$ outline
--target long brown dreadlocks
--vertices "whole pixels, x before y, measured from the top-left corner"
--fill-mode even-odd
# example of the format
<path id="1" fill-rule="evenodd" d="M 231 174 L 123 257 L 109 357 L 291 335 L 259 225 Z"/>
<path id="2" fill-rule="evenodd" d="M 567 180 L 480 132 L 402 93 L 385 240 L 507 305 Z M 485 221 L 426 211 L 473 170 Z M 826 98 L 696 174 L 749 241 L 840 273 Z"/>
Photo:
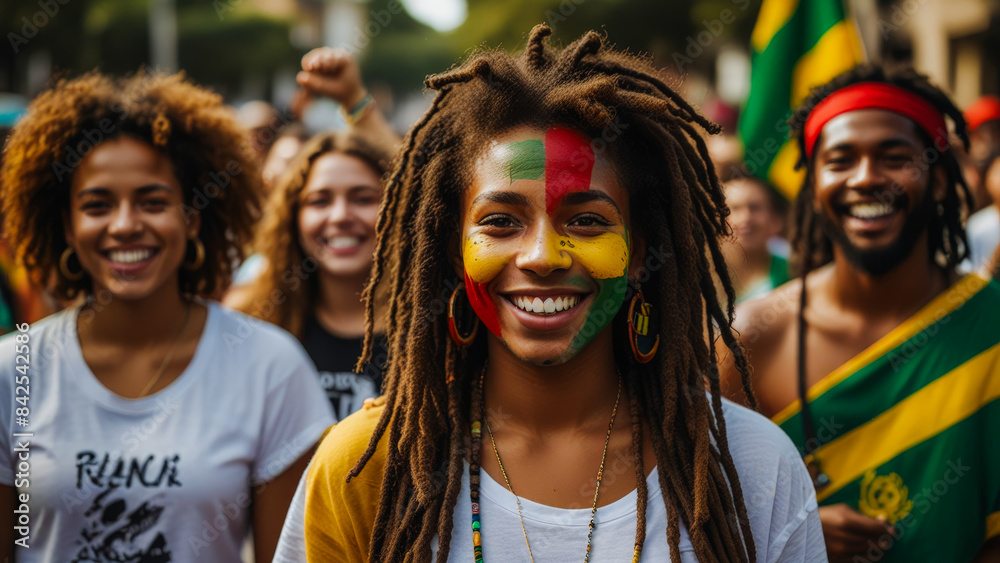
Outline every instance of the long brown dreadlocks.
<path id="1" fill-rule="evenodd" d="M 369 554 L 376 561 L 429 561 L 431 538 L 439 536 L 438 562 L 448 560 L 456 501 L 460 491 L 471 415 L 482 407 L 473 396 L 473 381 L 486 360 L 485 336 L 466 349 L 451 342 L 442 308 L 455 281 L 447 242 L 458 236 L 461 193 L 470 183 L 472 165 L 490 141 L 521 124 L 543 128 L 559 125 L 577 130 L 594 139 L 592 146 L 609 155 L 629 193 L 636 236 L 665 258 L 658 264 L 647 260 L 648 292 L 659 306 L 661 352 L 652 363 L 641 365 L 618 343 L 615 356 L 631 399 L 633 451 L 638 488 L 638 541 L 644 541 L 646 492 L 642 448 L 643 421 L 650 431 L 669 522 L 666 533 L 672 556 L 679 561 L 679 522 L 684 524 L 700 561 L 754 561 L 756 554 L 739 479 L 727 443 L 715 350 L 717 333 L 734 354 L 746 394 L 752 399 L 745 356 L 731 331 L 734 291 L 716 239 L 728 231 L 724 196 L 697 127 L 716 134 L 720 128 L 702 117 L 660 79 L 649 61 L 605 48 L 602 37 L 591 31 L 561 51 L 546 44 L 551 30 L 543 24 L 532 29 L 526 49 L 518 58 L 499 51 L 480 52 L 449 72 L 430 77 L 425 84 L 438 92 L 430 109 L 409 133 L 386 186 L 377 228 L 376 260 L 365 297 L 369 322 L 362 361 L 371 354 L 375 286 L 386 278 L 390 296 L 386 332 L 391 358 L 385 378 L 386 406 L 367 449 L 347 479 L 360 474 L 387 432 L 389 446 Z M 712 275 L 721 277 L 728 299 L 725 309 L 716 296 Z M 621 132 L 612 141 L 608 131 Z"/>

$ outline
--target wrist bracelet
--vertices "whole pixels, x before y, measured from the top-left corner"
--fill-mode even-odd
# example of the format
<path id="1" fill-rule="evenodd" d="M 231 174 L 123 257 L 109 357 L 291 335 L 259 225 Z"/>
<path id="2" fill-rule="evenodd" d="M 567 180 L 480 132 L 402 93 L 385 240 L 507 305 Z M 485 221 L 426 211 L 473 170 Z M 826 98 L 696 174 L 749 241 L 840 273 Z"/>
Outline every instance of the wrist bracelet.
<path id="1" fill-rule="evenodd" d="M 367 93 L 364 98 L 353 107 L 348 110 L 342 107 L 343 116 L 348 125 L 353 125 L 363 118 L 374 108 L 375 102 L 371 94 Z"/>

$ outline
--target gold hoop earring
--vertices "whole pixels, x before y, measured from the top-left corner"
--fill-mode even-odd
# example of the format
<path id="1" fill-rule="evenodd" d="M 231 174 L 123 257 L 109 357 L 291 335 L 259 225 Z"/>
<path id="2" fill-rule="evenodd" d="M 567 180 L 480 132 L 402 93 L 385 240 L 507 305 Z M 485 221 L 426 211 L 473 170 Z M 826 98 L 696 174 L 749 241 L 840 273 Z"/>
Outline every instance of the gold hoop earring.
<path id="1" fill-rule="evenodd" d="M 71 246 L 69 246 L 61 253 L 59 264 L 59 270 L 62 276 L 70 281 L 78 281 L 83 278 L 85 272 L 82 267 L 78 272 L 71 272 L 69 266 L 69 261 L 75 252 Z"/>
<path id="2" fill-rule="evenodd" d="M 190 263 L 186 261 L 182 264 L 183 268 L 190 271 L 197 271 L 203 265 L 205 258 L 205 249 L 203 243 L 197 238 L 193 239 L 195 247 L 195 257 L 194 262 Z"/>
<path id="3" fill-rule="evenodd" d="M 465 334 L 461 334 L 461 330 L 458 325 L 464 321 L 467 322 L 470 317 L 467 308 L 463 307 L 461 311 L 457 311 L 456 302 L 457 304 L 459 294 L 465 294 L 465 284 L 461 282 L 451 294 L 448 305 L 448 320 L 449 332 L 452 339 L 458 347 L 468 347 L 473 343 L 478 333 L 479 323 L 478 317 L 471 315 L 473 325 L 472 329 Z M 468 302 L 467 297 L 465 297 L 465 302 Z"/>

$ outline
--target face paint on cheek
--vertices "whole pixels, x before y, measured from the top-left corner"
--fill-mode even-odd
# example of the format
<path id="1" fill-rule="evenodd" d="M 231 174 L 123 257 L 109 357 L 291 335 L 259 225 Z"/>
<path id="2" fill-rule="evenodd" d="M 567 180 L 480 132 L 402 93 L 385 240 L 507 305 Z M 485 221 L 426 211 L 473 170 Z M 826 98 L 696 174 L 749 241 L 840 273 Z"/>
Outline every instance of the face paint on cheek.
<path id="1" fill-rule="evenodd" d="M 487 285 L 498 275 L 505 265 L 507 258 L 494 251 L 488 243 L 475 237 L 467 237 L 464 244 L 463 257 L 466 291 L 471 305 L 479 318 L 490 331 L 499 337 L 501 332 L 497 307 L 490 296 Z"/>
<path id="2" fill-rule="evenodd" d="M 564 360 L 576 355 L 580 350 L 610 324 L 623 304 L 627 286 L 627 268 L 630 246 L 627 231 L 624 236 L 617 233 L 607 233 L 586 241 L 572 240 L 574 247 L 570 251 L 583 267 L 587 269 L 598 285 L 598 291 L 582 325 L 563 355 Z"/>

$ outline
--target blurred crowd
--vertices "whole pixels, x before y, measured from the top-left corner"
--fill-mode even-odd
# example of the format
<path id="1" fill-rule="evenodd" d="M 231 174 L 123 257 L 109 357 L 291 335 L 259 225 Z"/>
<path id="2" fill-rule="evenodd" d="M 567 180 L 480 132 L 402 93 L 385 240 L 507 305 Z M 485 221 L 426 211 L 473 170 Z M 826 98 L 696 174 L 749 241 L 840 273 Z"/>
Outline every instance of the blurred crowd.
<path id="1" fill-rule="evenodd" d="M 97 421 L 63 412 L 47 421 L 86 429 L 135 427 L 131 409 L 184 380 L 188 360 L 205 371 L 222 370 L 231 378 L 206 387 L 206 400 L 174 406 L 190 413 L 191 424 L 222 425 L 213 431 L 214 446 L 203 451 L 189 450 L 179 438 L 163 459 L 135 457 L 133 464 L 162 466 L 165 480 L 181 458 L 198 455 L 206 472 L 217 471 L 192 497 L 235 478 L 249 484 L 225 493 L 253 495 L 254 517 L 234 519 L 227 545 L 205 539 L 208 560 L 225 560 L 244 547 L 241 534 L 252 528 L 257 560 L 269 560 L 276 550 L 285 513 L 314 448 L 329 425 L 364 408 L 384 391 L 383 373 L 390 354 L 384 335 L 387 294 L 402 288 L 370 284 L 384 187 L 407 132 L 395 130 L 365 85 L 358 63 L 347 51 L 322 48 L 305 55 L 297 81 L 301 88 L 290 108 L 277 108 L 262 100 L 231 108 L 196 86 L 161 75 L 140 74 L 122 83 L 91 74 L 82 82 L 63 82 L 31 104 L 22 127 L 0 132 L 6 144 L 3 182 L 37 183 L 3 199 L 5 213 L 23 213 L 0 241 L 0 333 L 24 333 L 19 327 L 49 318 L 45 333 L 33 342 L 54 341 L 71 333 L 79 343 L 72 360 L 100 375 L 94 402 L 115 413 Z M 767 181 L 746 172 L 741 141 L 728 133 L 706 140 L 727 208 L 730 232 L 718 242 L 736 298 L 736 327 L 754 317 L 756 304 L 804 272 L 795 255 L 795 206 Z M 968 140 L 967 150 L 953 122 L 949 141 L 968 192 L 961 191 L 960 217 L 967 236 L 958 273 L 996 276 L 1000 243 L 1000 98 L 989 95 L 962 109 Z M 70 88 L 92 89 L 94 106 L 116 97 L 115 90 L 144 87 L 159 103 L 144 123 L 141 104 L 129 108 L 136 130 L 92 144 L 72 170 L 68 191 L 60 192 L 40 178 L 55 166 L 25 144 L 28 135 L 39 135 L 39 147 L 70 146 L 102 123 L 103 114 L 54 116 L 48 125 L 35 123 L 40 113 L 66 100 L 46 98 Z M 86 523 L 80 536 L 75 523 L 52 524 L 52 533 L 73 544 L 80 561 L 118 560 L 122 547 L 90 541 L 114 526 L 141 526 L 158 519 L 160 507 L 81 498 Z M 172 257 L 171 267 L 160 276 L 182 280 L 163 294 L 158 308 L 126 308 L 117 292 L 137 291 L 128 280 L 158 254 Z M 153 471 L 104 467 L 100 451 L 76 452 L 79 480 L 152 479 Z M 273 430 L 231 458 L 254 458 L 254 474 L 226 473 L 230 459 L 216 460 L 254 424 Z M 342 128 L 312 132 L 302 118 L 310 104 L 324 98 L 340 105 Z M 93 322 L 58 333 L 51 315 L 91 311 Z M 174 201 L 197 212 L 198 220 L 150 218 Z M 200 348 L 198 325 L 217 328 L 220 338 L 213 351 Z M 187 178 L 204 187 L 191 198 L 170 187 Z M 241 413 L 236 425 L 210 417 L 213 408 Z M 146 561 L 167 561 L 155 543 L 143 546 Z M 51 396 L 37 370 L 33 402 Z M 191 522 L 191 538 L 205 540 L 201 515 Z M 97 228 L 114 233 L 115 247 L 96 237 Z M 56 366 L 68 352 L 62 351 L 36 365 Z M 47 131 L 67 126 L 68 136 L 47 139 Z M 66 403 L 86 404 L 64 388 Z M 125 371 L 154 374 L 132 381 Z M 719 277 L 716 288 L 724 301 L 726 285 Z M 72 447 L 72 436 L 51 445 Z M 121 178 L 142 187 L 129 192 Z M 136 350 L 128 361 L 119 359 L 126 350 Z M 64 199 L 42 205 L 53 193 Z M 204 526 L 215 526 L 209 509 Z M 234 386 L 247 387 L 239 393 L 226 394 Z M 189 472 L 185 484 L 201 480 Z M 188 118 L 190 130 L 176 130 Z M 28 233 L 43 226 L 55 231 Z M 175 151 L 174 142 L 191 145 Z M 772 400 L 764 389 L 762 405 Z M 122 444 L 108 443 L 108 453 Z"/>

